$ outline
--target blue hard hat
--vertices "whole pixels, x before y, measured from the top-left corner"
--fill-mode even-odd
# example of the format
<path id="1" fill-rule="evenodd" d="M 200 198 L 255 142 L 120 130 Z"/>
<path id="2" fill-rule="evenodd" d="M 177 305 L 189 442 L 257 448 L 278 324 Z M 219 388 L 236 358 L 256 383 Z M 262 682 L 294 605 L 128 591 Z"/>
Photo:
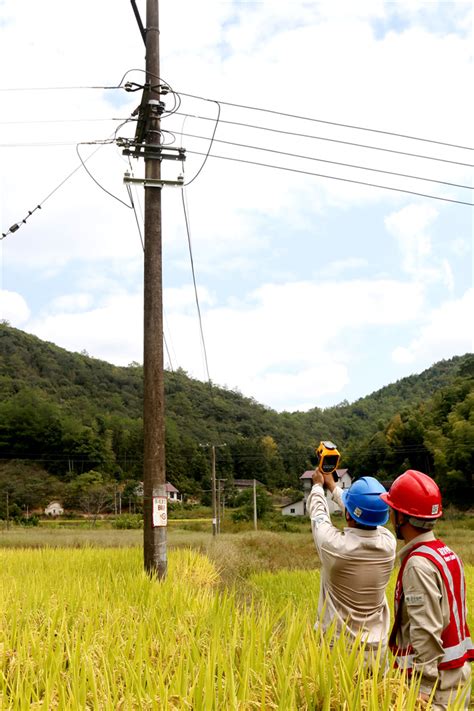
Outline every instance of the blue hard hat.
<path id="1" fill-rule="evenodd" d="M 373 477 L 365 476 L 356 481 L 350 488 L 342 491 L 342 500 L 346 509 L 354 520 L 360 524 L 368 526 L 377 526 L 385 524 L 388 520 L 389 516 L 389 506 L 380 498 L 380 494 L 386 493 L 385 489 L 379 481 Z"/>

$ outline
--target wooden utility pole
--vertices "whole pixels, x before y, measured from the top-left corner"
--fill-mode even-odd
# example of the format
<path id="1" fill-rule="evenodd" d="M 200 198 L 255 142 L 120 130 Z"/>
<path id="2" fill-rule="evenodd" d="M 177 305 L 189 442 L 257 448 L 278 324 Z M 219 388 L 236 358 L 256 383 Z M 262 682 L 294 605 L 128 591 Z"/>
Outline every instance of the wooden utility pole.
<path id="1" fill-rule="evenodd" d="M 167 554 L 166 537 L 167 527 L 165 457 L 163 343 L 161 199 L 162 186 L 157 181 L 161 180 L 160 118 L 163 108 L 159 87 L 160 66 L 159 53 L 159 19 L 158 0 L 146 0 L 146 80 L 147 88 L 144 92 L 145 148 L 144 280 L 144 566 L 149 574 L 164 578 L 167 571 Z"/>
<path id="2" fill-rule="evenodd" d="M 213 536 L 216 536 L 217 530 L 217 522 L 216 499 L 216 462 L 215 445 L 211 446 L 212 457 L 211 478 L 212 500 L 212 532 Z"/>
<path id="3" fill-rule="evenodd" d="M 254 477 L 253 482 L 253 502 L 254 522 L 254 530 L 257 530 L 257 508 L 256 487 L 256 480 Z"/>

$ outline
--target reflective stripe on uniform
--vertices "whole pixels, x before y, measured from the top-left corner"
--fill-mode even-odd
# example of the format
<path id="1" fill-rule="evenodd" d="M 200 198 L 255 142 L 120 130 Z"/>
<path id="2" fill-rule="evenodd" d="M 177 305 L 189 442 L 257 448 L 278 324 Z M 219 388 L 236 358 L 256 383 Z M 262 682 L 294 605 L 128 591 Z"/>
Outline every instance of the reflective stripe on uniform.
<path id="1" fill-rule="evenodd" d="M 468 637 L 458 644 L 451 647 L 445 649 L 445 653 L 439 663 L 441 664 L 450 662 L 464 656 L 464 654 L 473 648 L 472 638 Z"/>
<path id="2" fill-rule="evenodd" d="M 435 558 L 443 570 L 445 576 L 450 586 L 450 590 L 452 597 L 452 609 L 459 639 L 462 639 L 464 635 L 464 630 L 461 626 L 461 621 L 456 599 L 454 584 L 450 570 L 442 556 L 434 549 L 430 546 L 420 545 L 413 554 L 423 553 L 422 554 Z M 463 577 L 463 572 L 460 568 L 461 581 Z"/>

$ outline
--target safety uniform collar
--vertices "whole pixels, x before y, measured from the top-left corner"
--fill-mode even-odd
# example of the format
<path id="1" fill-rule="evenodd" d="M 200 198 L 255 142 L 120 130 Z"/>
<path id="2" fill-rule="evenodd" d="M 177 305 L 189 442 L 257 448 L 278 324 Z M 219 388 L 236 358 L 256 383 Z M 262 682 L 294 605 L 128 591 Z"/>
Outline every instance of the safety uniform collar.
<path id="1" fill-rule="evenodd" d="M 370 538 L 376 536 L 378 532 L 378 527 L 373 530 L 365 530 L 357 528 L 351 527 L 344 527 L 343 531 L 346 535 L 347 533 L 356 535 L 360 537 L 364 537 Z"/>
<path id="2" fill-rule="evenodd" d="M 427 532 L 423 533 L 413 539 L 407 544 L 401 548 L 398 554 L 400 561 L 403 561 L 413 547 L 421 543 L 426 543 L 437 539 L 432 531 Z"/>

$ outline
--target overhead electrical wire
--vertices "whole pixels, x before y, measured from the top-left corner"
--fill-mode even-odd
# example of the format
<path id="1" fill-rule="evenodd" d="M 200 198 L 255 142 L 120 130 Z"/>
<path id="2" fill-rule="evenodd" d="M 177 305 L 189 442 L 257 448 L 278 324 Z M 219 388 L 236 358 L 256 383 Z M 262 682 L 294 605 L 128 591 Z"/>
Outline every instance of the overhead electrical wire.
<path id="1" fill-rule="evenodd" d="M 285 135 L 289 135 L 312 140 L 318 140 L 356 147 L 385 152 L 417 158 L 435 161 L 472 168 L 474 164 L 432 156 L 404 151 L 378 146 L 376 146 L 327 137 L 319 136 L 281 129 L 225 119 L 220 118 L 220 124 L 233 125 Z M 176 112 L 176 115 L 186 116 L 200 120 L 213 121 L 211 117 L 204 116 L 188 113 Z"/>
<path id="2" fill-rule="evenodd" d="M 215 137 L 220 118 L 221 108 L 220 104 L 217 101 L 218 111 L 212 135 L 210 141 L 209 145 L 208 150 L 200 167 L 196 173 L 189 181 L 184 184 L 185 187 L 190 185 L 195 181 L 202 171 L 208 159 Z M 183 124 L 184 127 L 184 121 Z"/>
<path id="3" fill-rule="evenodd" d="M 454 183 L 437 179 L 408 174 L 360 165 L 336 161 L 299 154 L 296 154 L 275 149 L 267 148 L 259 146 L 239 143 L 220 139 L 212 138 L 213 142 L 244 148 L 262 151 L 295 158 L 320 162 L 357 169 L 375 172 L 401 177 L 431 182 L 444 185 L 466 189 L 474 190 L 473 186 Z M 206 137 L 194 134 L 186 133 L 180 131 L 181 135 L 202 140 L 210 140 Z M 209 147 L 208 155 L 211 149 L 212 143 Z"/>
<path id="4" fill-rule="evenodd" d="M 212 387 L 209 371 L 207 352 L 205 340 L 200 307 L 194 266 L 194 262 L 192 249 L 190 228 L 188 212 L 186 205 L 185 194 L 184 188 L 182 188 L 181 193 L 182 203 L 186 229 L 188 246 L 189 251 L 194 290 L 196 304 L 198 316 L 200 332 L 203 350 L 206 372 L 209 385 Z"/>
<path id="5" fill-rule="evenodd" d="M 132 193 L 132 186 L 128 182 L 126 186 L 130 201 L 134 214 L 142 250 L 144 252 L 145 248 L 143 236 L 139 217 L 136 208 Z M 163 329 L 163 339 L 166 352 L 167 352 L 170 369 L 174 374 L 174 371 L 171 357 L 167 342 L 166 336 Z M 140 211 L 141 222 L 143 222 L 143 213 L 138 195 L 137 196 L 137 201 Z M 133 170 L 131 162 L 130 157 L 128 157 L 128 161 L 130 169 L 131 174 L 133 174 Z M 166 317 L 164 313 L 165 321 Z M 168 331 L 169 327 L 167 323 Z"/>
<path id="6" fill-rule="evenodd" d="M 412 140 L 420 141 L 466 150 L 474 150 L 474 148 L 433 139 L 379 129 L 357 125 L 343 123 L 322 119 L 284 112 L 276 110 L 231 102 L 219 100 L 219 104 L 227 106 L 260 112 L 301 120 L 340 127 L 392 136 Z M 180 91 L 180 95 L 200 100 L 211 101 L 217 101 L 217 100 Z"/>
<path id="7" fill-rule="evenodd" d="M 474 207 L 474 203 L 438 196 L 400 188 L 372 183 L 365 181 L 358 180 L 324 174 L 292 168 L 248 160 L 233 157 L 210 154 L 209 155 L 199 151 L 187 150 L 187 154 L 202 155 L 208 155 L 209 158 L 214 158 L 236 162 L 290 172 L 329 179 L 372 187 L 429 198 L 446 202 Z"/>
<path id="8" fill-rule="evenodd" d="M 96 185 L 107 194 L 129 209 L 132 209 L 132 205 L 127 203 L 120 198 L 115 195 L 100 184 L 96 178 L 94 177 L 85 164 L 84 160 L 83 160 L 79 150 L 79 146 L 84 144 L 76 144 L 76 152 L 82 164 L 82 166 L 86 172 Z"/>
<path id="9" fill-rule="evenodd" d="M 0 238 L 1 241 L 10 234 L 15 232 L 20 228 L 22 224 L 26 224 L 27 221 L 36 210 L 41 209 L 44 204 L 76 173 L 83 167 L 84 163 L 91 159 L 102 147 L 104 144 L 101 142 L 97 149 L 72 171 L 32 210 L 28 211 L 26 217 L 11 226 Z"/>
<path id="10" fill-rule="evenodd" d="M 65 119 L 50 119 L 30 120 L 0 121 L 0 125 L 21 125 L 44 124 L 69 123 L 88 123 L 97 122 L 120 121 L 127 121 L 130 119 L 123 117 L 120 118 L 116 117 L 112 117 L 108 118 L 94 118 L 72 119 L 71 118 Z"/>
<path id="11" fill-rule="evenodd" d="M 16 92 L 37 91 L 41 91 L 86 90 L 116 90 L 124 88 L 120 86 L 113 86 L 105 85 L 103 86 L 61 86 L 39 87 L 1 87 L 0 92 Z"/>

